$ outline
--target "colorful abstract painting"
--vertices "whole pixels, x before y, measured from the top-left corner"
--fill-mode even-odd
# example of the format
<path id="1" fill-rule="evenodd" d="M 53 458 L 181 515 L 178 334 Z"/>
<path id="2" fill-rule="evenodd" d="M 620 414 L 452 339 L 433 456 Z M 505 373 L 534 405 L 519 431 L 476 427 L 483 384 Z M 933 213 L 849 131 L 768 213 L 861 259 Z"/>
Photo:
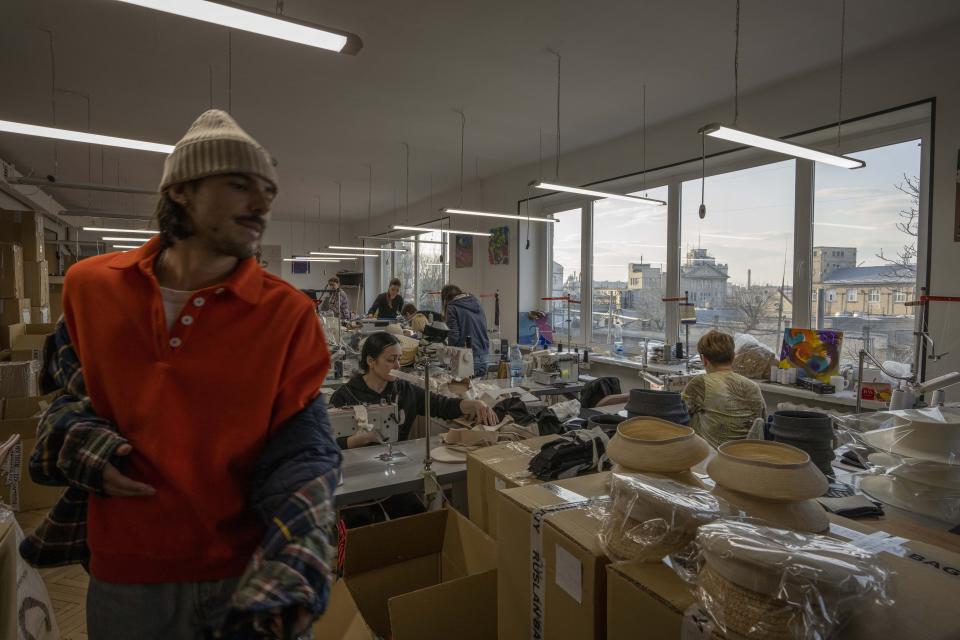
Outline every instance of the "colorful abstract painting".
<path id="1" fill-rule="evenodd" d="M 830 376 L 837 375 L 839 370 L 843 331 L 786 328 L 784 332 L 784 338 L 780 357 L 779 368 L 799 368 L 803 377 L 812 378 L 828 383 Z"/>
<path id="2" fill-rule="evenodd" d="M 490 265 L 505 265 L 509 264 L 509 226 L 503 226 L 490 229 L 491 234 L 488 245 L 488 256 Z"/>
<path id="3" fill-rule="evenodd" d="M 455 268 L 469 268 L 473 267 L 474 249 L 473 236 L 465 235 L 455 235 Z"/>

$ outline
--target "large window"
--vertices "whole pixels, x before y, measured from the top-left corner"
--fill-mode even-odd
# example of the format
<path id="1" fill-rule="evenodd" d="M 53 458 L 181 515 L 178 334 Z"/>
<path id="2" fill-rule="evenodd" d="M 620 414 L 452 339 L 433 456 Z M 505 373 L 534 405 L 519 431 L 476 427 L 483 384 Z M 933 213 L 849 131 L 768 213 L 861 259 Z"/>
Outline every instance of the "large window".
<path id="1" fill-rule="evenodd" d="M 645 337 L 663 341 L 665 326 L 665 305 L 662 301 L 666 279 L 668 206 L 634 203 L 613 199 L 603 199 L 592 202 L 593 227 L 592 238 L 592 340 L 596 343 L 612 343 L 613 327 L 620 326 L 626 351 L 635 351 Z M 633 194 L 666 201 L 669 195 L 666 186 Z"/>
<path id="2" fill-rule="evenodd" d="M 908 363 L 912 361 L 914 345 L 912 333 L 915 321 L 912 309 L 903 303 L 916 298 L 917 267 L 916 263 L 919 217 L 921 145 L 919 139 L 857 152 L 852 155 L 865 161 L 867 166 L 853 171 L 817 164 L 815 172 L 813 290 L 837 289 L 847 294 L 813 307 L 811 326 L 844 331 L 843 363 L 856 363 L 858 349 L 865 347 L 880 359 Z"/>
<path id="3" fill-rule="evenodd" d="M 789 326 L 792 310 L 792 295 L 795 161 L 789 160 L 707 177 L 705 187 L 706 217 L 700 220 L 701 179 L 683 181 L 681 196 L 680 296 L 686 292 L 696 308 L 697 323 L 690 327 L 691 349 L 703 333 L 714 327 L 732 333 L 748 333 L 775 351 L 779 351 L 784 326 Z"/>
<path id="4" fill-rule="evenodd" d="M 446 249 L 443 235 L 438 230 L 432 233 L 419 236 L 417 244 L 418 249 L 417 260 L 417 307 L 421 310 L 441 311 L 440 297 L 438 293 L 445 283 L 447 270 Z"/>
<path id="5" fill-rule="evenodd" d="M 552 224 L 552 236 L 550 297 L 568 297 L 580 303 L 582 295 L 581 269 L 582 225 L 582 210 L 578 208 L 553 214 L 558 223 Z M 581 318 L 581 304 L 568 304 L 557 300 L 543 304 L 550 313 L 556 340 L 563 342 L 582 341 L 584 328 Z M 521 336 L 522 341 L 527 342 L 527 336 Z"/>

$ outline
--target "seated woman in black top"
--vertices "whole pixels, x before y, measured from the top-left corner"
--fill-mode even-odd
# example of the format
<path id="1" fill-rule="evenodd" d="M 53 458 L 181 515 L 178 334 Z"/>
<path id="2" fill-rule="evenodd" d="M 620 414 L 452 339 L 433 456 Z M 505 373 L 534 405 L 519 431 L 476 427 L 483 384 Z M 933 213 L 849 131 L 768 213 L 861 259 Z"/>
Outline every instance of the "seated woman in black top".
<path id="1" fill-rule="evenodd" d="M 390 281 L 388 292 L 379 294 L 374 301 L 367 313 L 367 317 L 375 317 L 381 319 L 393 319 L 399 317 L 403 304 L 403 300 L 400 294 L 402 283 L 398 278 L 394 278 Z"/>
<path id="2" fill-rule="evenodd" d="M 392 378 L 389 373 L 400 368 L 401 346 L 394 336 L 385 332 L 377 332 L 368 337 L 361 350 L 360 365 L 361 372 L 335 391 L 329 402 L 335 407 L 351 406 L 362 404 L 380 404 L 382 400 L 388 402 L 396 402 L 403 413 L 403 422 L 399 425 L 398 440 L 408 439 L 411 426 L 418 415 L 425 415 L 425 394 L 424 390 L 405 381 Z M 431 394 L 431 412 L 434 417 L 452 419 L 467 415 L 475 416 L 481 423 L 490 425 L 497 424 L 498 419 L 494 411 L 479 400 L 464 400 Z M 336 439 L 342 449 L 353 448 L 379 442 L 378 436 L 372 432 L 361 431 L 353 435 Z"/>

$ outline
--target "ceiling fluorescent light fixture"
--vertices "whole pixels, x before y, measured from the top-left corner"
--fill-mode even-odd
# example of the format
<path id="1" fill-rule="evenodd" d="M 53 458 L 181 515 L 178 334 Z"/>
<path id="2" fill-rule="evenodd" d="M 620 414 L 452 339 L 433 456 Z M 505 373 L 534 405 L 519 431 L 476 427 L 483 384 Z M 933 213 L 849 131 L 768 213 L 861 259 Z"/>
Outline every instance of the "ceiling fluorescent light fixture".
<path id="1" fill-rule="evenodd" d="M 558 184 L 539 181 L 532 181 L 529 186 L 537 189 L 566 192 L 611 199 L 621 200 L 631 202 L 638 202 L 651 205 L 663 206 L 667 204 L 665 201 L 657 199 L 623 194 L 613 193 L 577 187 L 572 187 Z"/>
<path id="2" fill-rule="evenodd" d="M 305 257 L 294 257 L 292 258 L 285 258 L 284 261 L 287 262 L 340 262 L 344 260 L 333 258 Z"/>
<path id="3" fill-rule="evenodd" d="M 159 231 L 151 230 L 143 230 L 129 229 L 113 228 L 91 227 L 82 227 L 82 231 L 103 232 L 128 233 L 141 233 L 154 235 L 159 233 Z"/>
<path id="4" fill-rule="evenodd" d="M 371 257 L 373 258 L 380 257 L 379 254 L 361 253 L 351 253 L 329 252 L 310 252 L 310 256 L 325 256 L 348 257 Z"/>
<path id="5" fill-rule="evenodd" d="M 492 234 L 488 232 L 483 232 L 448 229 L 426 229 L 419 227 L 400 225 L 392 225 L 392 230 L 404 230 L 418 232 L 423 234 L 436 232 L 438 231 L 443 234 L 450 235 L 448 234 L 468 235 L 488 237 Z"/>
<path id="6" fill-rule="evenodd" d="M 365 252 L 368 251 L 395 252 L 406 252 L 406 249 L 401 249 L 377 247 L 344 246 L 334 245 L 328 245 L 328 249 L 347 250 L 356 250 Z"/>
<path id="7" fill-rule="evenodd" d="M 119 249 L 136 249 L 140 248 L 140 245 L 130 245 L 114 244 L 113 243 L 112 248 Z"/>
<path id="8" fill-rule="evenodd" d="M 452 208 L 443 208 L 440 212 L 450 214 L 469 215 L 473 216 L 499 218 L 518 220 L 551 223 L 557 223 L 555 219 L 541 217 L 516 215 L 503 213 L 484 212 L 480 211 Z"/>
<path id="9" fill-rule="evenodd" d="M 75 131 L 0 120 L 0 132 L 12 133 L 38 137 L 115 147 L 119 147 L 168 154 L 173 151 L 175 146 Z"/>
<path id="10" fill-rule="evenodd" d="M 254 10 L 225 1 L 189 0 L 118 0 L 125 3 L 231 28 L 344 54 L 356 54 L 363 46 L 360 38 L 354 34 L 333 29 L 326 27 Z"/>
<path id="11" fill-rule="evenodd" d="M 130 242 L 138 242 L 143 243 L 147 242 L 151 238 L 135 237 L 103 237 L 102 240 L 105 241 Z"/>
<path id="12" fill-rule="evenodd" d="M 701 128 L 700 133 L 733 142 L 774 152 L 848 169 L 862 168 L 866 165 L 864 161 L 854 158 L 826 153 L 821 151 L 787 142 L 754 134 L 724 126 L 717 123 L 713 123 Z"/>

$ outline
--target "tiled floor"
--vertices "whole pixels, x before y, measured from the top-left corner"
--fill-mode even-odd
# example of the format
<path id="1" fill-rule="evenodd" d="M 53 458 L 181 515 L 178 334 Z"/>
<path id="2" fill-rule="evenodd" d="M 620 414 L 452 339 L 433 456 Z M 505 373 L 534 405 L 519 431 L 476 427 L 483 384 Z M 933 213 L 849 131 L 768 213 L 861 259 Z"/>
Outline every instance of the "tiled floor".
<path id="1" fill-rule="evenodd" d="M 85 612 L 85 603 L 88 581 L 88 575 L 80 565 L 41 570 L 41 575 L 46 583 L 60 632 L 61 640 L 87 640 Z M 17 519 L 22 529 L 26 532 L 33 530 L 45 517 L 47 511 L 17 513 Z"/>

